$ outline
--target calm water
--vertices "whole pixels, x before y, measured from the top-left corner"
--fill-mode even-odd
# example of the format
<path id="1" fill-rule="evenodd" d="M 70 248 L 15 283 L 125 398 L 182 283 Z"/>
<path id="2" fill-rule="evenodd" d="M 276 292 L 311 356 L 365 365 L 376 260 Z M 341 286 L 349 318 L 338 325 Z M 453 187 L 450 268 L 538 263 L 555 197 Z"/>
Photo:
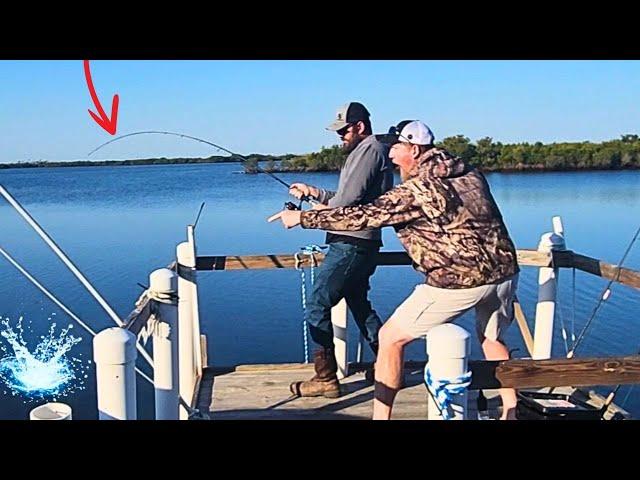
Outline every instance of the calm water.
<path id="1" fill-rule="evenodd" d="M 176 244 L 185 240 L 185 226 L 194 221 L 201 202 L 207 202 L 196 232 L 199 255 L 290 253 L 309 243 L 322 243 L 323 232 L 300 230 L 286 231 L 278 224 L 266 224 L 266 217 L 279 210 L 288 198 L 283 187 L 266 176 L 235 174 L 240 166 L 231 164 L 203 165 L 0 170 L 0 181 L 44 227 L 122 318 L 129 314 L 142 289 L 136 283 L 146 283 L 150 272 L 173 261 Z M 586 173 L 492 174 L 487 177 L 518 248 L 535 248 L 542 233 L 551 229 L 551 216 L 563 216 L 568 248 L 617 264 L 640 220 L 640 172 L 590 172 Z M 299 273 L 292 271 L 199 272 L 201 322 L 209 344 L 209 362 L 215 364 L 298 362 L 303 360 Z M 113 325 L 106 313 L 9 205 L 0 201 L 0 245 L 96 331 Z M 629 287 L 615 286 L 611 297 L 594 322 L 577 356 L 634 354 L 640 346 L 640 294 Z M 0 262 L 0 315 L 15 324 L 22 315 L 32 331 L 24 336 L 36 340 L 49 331 L 49 317 L 64 325 L 74 322 L 1 257 Z M 574 302 L 571 270 L 561 273 L 560 310 L 554 356 L 562 356 L 566 350 L 559 331 L 560 319 L 578 332 L 593 309 L 606 281 L 577 272 Z M 410 267 L 381 267 L 373 277 L 371 298 L 380 316 L 385 320 L 421 279 Z M 94 368 L 90 366 L 84 389 L 62 400 L 74 407 L 74 418 L 97 418 Z M 6 388 L 0 388 L 0 418 L 28 419 L 28 412 L 39 403 L 9 395 Z M 534 318 L 537 270 L 525 267 L 520 280 L 519 295 L 529 321 Z M 330 188 L 337 186 L 338 174 L 282 174 L 286 181 L 300 180 Z M 153 417 L 152 389 L 139 380 L 139 418 Z M 91 359 L 91 336 L 76 326 L 73 333 L 84 338 L 70 353 L 81 359 Z M 640 387 L 632 391 L 624 406 L 640 417 Z M 526 351 L 516 326 L 511 327 L 507 339 L 511 347 Z M 402 250 L 391 228 L 384 231 L 385 250 Z M 624 265 L 640 270 L 640 246 L 636 245 Z M 417 342 L 408 349 L 408 358 L 424 358 L 424 342 Z M 623 386 L 616 399 L 621 404 L 630 389 Z M 458 323 L 472 329 L 472 316 L 467 315 Z M 479 346 L 473 342 L 473 357 L 480 358 Z M 358 335 L 350 321 L 351 339 Z"/>

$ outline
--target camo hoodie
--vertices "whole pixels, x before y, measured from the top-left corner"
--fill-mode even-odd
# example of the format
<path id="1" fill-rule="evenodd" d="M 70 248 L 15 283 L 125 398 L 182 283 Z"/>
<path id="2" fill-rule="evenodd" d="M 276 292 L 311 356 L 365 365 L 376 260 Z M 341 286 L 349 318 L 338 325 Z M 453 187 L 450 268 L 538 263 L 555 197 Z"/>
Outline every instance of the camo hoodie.
<path id="1" fill-rule="evenodd" d="M 484 176 L 474 167 L 440 148 L 431 148 L 419 158 L 416 175 L 382 195 L 370 204 L 302 212 L 300 225 L 304 228 L 351 231 L 393 226 L 400 240 L 414 264 L 414 268 L 426 275 L 426 283 L 435 287 L 451 289 L 475 287 L 499 282 L 519 271 L 515 248 Z"/>

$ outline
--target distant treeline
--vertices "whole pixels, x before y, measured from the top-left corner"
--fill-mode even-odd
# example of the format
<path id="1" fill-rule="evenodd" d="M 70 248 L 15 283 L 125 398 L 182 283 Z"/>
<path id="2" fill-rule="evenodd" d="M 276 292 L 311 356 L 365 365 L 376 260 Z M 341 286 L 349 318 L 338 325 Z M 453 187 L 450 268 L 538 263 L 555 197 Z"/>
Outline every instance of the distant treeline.
<path id="1" fill-rule="evenodd" d="M 185 164 L 216 163 L 228 163 L 241 161 L 238 157 L 224 156 L 213 156 L 204 158 L 156 158 L 124 160 L 110 160 L 88 161 L 77 160 L 73 161 L 36 161 L 9 163 L 0 163 L 0 169 L 15 168 L 33 168 L 56 167 L 76 167 L 99 166 L 121 166 L 144 165 Z M 254 165 L 258 162 L 268 162 L 289 160 L 297 155 L 289 154 L 279 156 L 259 154 L 250 154 L 246 156 L 248 162 Z"/>
<path id="2" fill-rule="evenodd" d="M 448 137 L 436 144 L 459 156 L 485 171 L 521 171 L 609 169 L 640 169 L 640 137 L 634 134 L 625 134 L 620 139 L 596 143 L 589 142 L 571 143 L 558 143 L 544 144 L 540 142 L 532 143 L 503 144 L 487 137 L 478 140 L 474 143 L 468 138 L 462 135 Z M 344 163 L 346 156 L 339 146 L 332 146 L 313 153 L 282 160 L 277 168 L 270 161 L 264 169 L 271 167 L 278 171 L 327 171 L 338 170 Z"/>
<path id="3" fill-rule="evenodd" d="M 436 145 L 444 148 L 486 171 L 539 171 L 631 169 L 640 169 L 640 136 L 633 134 L 624 134 L 620 139 L 596 143 L 588 142 L 558 143 L 544 144 L 540 142 L 508 144 L 493 141 L 492 137 L 485 137 L 474 142 L 462 135 L 447 137 Z M 269 171 L 338 171 L 344 163 L 346 156 L 339 145 L 326 148 L 322 147 L 320 151 L 302 155 L 289 154 L 277 156 L 273 155 L 248 154 L 243 165 L 246 173 L 257 173 L 258 162 L 263 162 L 262 169 Z M 47 161 L 23 162 L 4 164 L 0 163 L 0 168 L 66 167 L 81 166 L 105 166 L 212 163 L 242 161 L 236 157 L 222 156 L 212 156 L 205 158 L 159 158 L 127 160 L 79 161 L 51 162 Z"/>

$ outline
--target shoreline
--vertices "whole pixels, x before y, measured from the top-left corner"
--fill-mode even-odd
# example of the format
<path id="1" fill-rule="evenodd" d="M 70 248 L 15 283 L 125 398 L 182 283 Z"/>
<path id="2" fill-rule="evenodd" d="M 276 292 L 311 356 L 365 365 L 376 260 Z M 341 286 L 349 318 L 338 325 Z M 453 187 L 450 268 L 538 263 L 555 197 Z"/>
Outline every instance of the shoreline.
<path id="1" fill-rule="evenodd" d="M 58 168 L 115 167 L 163 166 L 182 165 L 223 164 L 235 163 L 240 164 L 244 163 L 238 160 L 224 161 L 195 161 L 159 162 L 141 162 L 126 160 L 124 161 L 94 162 L 77 162 L 67 165 L 62 162 L 50 165 L 44 163 L 19 165 L 13 164 L 6 165 L 0 164 L 0 171 L 11 170 L 25 170 Z M 640 170 L 640 166 L 633 165 L 610 167 L 565 167 L 555 168 L 537 164 L 531 165 L 521 164 L 516 166 L 502 167 L 477 167 L 482 173 L 529 173 L 574 172 L 613 171 L 635 171 Z M 286 168 L 288 169 L 273 168 L 275 169 L 263 169 L 269 173 L 326 173 L 339 172 L 339 169 Z M 236 172 L 248 175 L 262 174 L 258 171 L 245 171 Z"/>
<path id="2" fill-rule="evenodd" d="M 610 167 L 595 167 L 583 168 L 577 167 L 573 168 L 569 167 L 555 168 L 546 167 L 538 165 L 520 165 L 522 166 L 510 167 L 491 168 L 481 167 L 477 167 L 482 173 L 540 173 L 563 172 L 582 172 L 605 171 L 635 171 L 640 170 L 640 166 Z M 336 169 L 271 169 L 273 170 L 266 170 L 270 173 L 317 173 L 340 172 Z M 247 174 L 260 174 L 261 172 L 241 172 Z"/>

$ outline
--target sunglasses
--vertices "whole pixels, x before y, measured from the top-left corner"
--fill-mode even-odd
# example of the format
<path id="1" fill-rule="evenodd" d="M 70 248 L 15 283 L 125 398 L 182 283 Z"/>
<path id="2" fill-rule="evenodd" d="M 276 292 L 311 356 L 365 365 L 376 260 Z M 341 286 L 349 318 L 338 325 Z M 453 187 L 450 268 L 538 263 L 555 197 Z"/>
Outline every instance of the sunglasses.
<path id="1" fill-rule="evenodd" d="M 336 131 L 337 134 L 342 137 L 346 135 L 351 127 L 355 125 L 355 124 L 352 123 L 347 125 L 341 129 Z"/>

